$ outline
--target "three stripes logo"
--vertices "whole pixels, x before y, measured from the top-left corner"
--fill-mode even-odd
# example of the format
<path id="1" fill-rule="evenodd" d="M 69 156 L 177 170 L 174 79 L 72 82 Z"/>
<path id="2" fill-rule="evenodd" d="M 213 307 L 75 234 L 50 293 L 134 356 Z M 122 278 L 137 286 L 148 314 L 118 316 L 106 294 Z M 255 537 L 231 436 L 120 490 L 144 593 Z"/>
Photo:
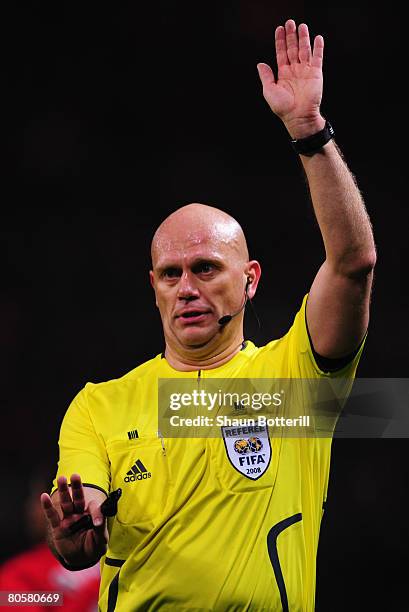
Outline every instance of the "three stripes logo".
<path id="1" fill-rule="evenodd" d="M 143 480 L 151 477 L 151 471 L 150 473 L 139 459 L 138 459 L 132 467 L 127 473 L 127 474 L 124 478 L 124 482 L 133 482 L 139 480 Z"/>

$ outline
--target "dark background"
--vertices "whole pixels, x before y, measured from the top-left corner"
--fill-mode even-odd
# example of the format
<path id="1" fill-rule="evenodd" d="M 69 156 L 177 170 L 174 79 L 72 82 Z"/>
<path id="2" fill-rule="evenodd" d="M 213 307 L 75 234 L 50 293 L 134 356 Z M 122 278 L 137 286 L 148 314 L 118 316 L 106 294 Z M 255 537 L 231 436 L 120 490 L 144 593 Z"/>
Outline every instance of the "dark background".
<path id="1" fill-rule="evenodd" d="M 158 223 L 174 209 L 193 200 L 215 205 L 234 215 L 244 228 L 252 255 L 263 263 L 263 280 L 254 303 L 264 326 L 259 332 L 250 311 L 247 315 L 247 335 L 259 345 L 286 332 L 323 258 L 323 248 L 299 164 L 282 125 L 263 100 L 255 63 L 274 63 L 274 28 L 289 18 L 309 23 L 311 35 L 322 34 L 325 39 L 323 114 L 332 120 L 338 143 L 358 181 L 373 223 L 378 252 L 370 331 L 359 371 L 361 377 L 407 377 L 408 292 L 405 272 L 408 264 L 407 164 L 398 149 L 404 112 L 403 20 L 392 3 L 377 10 L 371 2 L 322 6 L 257 0 L 240 0 L 201 4 L 184 1 L 153 6 L 149 15 L 134 3 L 105 6 L 67 3 L 13 5 L 2 11 L 3 102 L 2 141 L 3 192 L 0 230 L 2 259 L 0 357 L 2 396 L 0 561 L 28 546 L 21 513 L 30 475 L 41 465 L 47 465 L 50 481 L 56 470 L 58 429 L 67 405 L 83 384 L 118 377 L 163 349 L 161 326 L 148 282 L 150 240 Z M 334 441 L 328 504 L 322 527 L 318 561 L 317 606 L 318 611 L 406 609 L 406 569 L 408 561 L 408 469 L 406 440 L 338 440 Z"/>

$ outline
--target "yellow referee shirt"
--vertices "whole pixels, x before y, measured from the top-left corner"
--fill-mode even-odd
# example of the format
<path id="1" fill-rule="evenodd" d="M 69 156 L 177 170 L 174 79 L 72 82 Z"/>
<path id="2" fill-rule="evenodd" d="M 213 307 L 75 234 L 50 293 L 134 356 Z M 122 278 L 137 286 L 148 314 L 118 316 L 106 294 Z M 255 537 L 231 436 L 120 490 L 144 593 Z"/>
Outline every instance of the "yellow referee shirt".
<path id="1" fill-rule="evenodd" d="M 70 405 L 61 427 L 58 475 L 80 474 L 84 482 L 109 492 L 120 487 L 123 491 L 116 516 L 109 520 L 110 539 L 107 554 L 101 560 L 101 582 L 99 608 L 101 612 L 172 611 L 310 611 L 314 611 L 316 560 L 319 532 L 329 475 L 331 438 L 300 438 L 270 436 L 271 452 L 268 467 L 259 478 L 249 478 L 233 466 L 224 439 L 162 438 L 158 436 L 158 379 L 206 377 L 223 378 L 287 378 L 354 377 L 362 348 L 350 364 L 333 374 L 322 372 L 315 362 L 307 332 L 305 316 L 306 295 L 291 328 L 285 336 L 258 349 L 250 342 L 225 365 L 200 372 L 176 372 L 160 354 L 119 379 L 97 384 L 88 383 Z M 246 437 L 239 435 L 238 448 Z"/>

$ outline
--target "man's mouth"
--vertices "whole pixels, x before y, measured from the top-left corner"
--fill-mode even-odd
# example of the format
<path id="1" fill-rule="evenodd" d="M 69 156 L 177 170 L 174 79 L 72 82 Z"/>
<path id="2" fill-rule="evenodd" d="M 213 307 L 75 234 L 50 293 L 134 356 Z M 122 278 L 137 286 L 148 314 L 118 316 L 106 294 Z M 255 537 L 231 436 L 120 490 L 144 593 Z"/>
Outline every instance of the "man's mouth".
<path id="1" fill-rule="evenodd" d="M 191 310 L 193 311 L 188 311 L 180 314 L 177 317 L 182 323 L 187 324 L 198 323 L 204 320 L 209 313 L 208 311 L 197 311 Z"/>

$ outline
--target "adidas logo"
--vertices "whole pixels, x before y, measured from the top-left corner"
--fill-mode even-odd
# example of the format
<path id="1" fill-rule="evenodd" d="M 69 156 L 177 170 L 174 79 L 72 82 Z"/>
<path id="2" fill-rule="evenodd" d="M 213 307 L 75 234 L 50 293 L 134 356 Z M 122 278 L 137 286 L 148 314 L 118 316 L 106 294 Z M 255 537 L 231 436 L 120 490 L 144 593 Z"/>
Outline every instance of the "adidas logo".
<path id="1" fill-rule="evenodd" d="M 237 411 L 245 411 L 247 407 L 240 402 L 234 402 L 234 409 Z"/>
<path id="2" fill-rule="evenodd" d="M 124 482 L 133 482 L 137 480 L 141 480 L 151 478 L 151 472 L 148 472 L 142 462 L 138 459 L 132 467 L 127 473 L 127 474 L 124 478 Z"/>

